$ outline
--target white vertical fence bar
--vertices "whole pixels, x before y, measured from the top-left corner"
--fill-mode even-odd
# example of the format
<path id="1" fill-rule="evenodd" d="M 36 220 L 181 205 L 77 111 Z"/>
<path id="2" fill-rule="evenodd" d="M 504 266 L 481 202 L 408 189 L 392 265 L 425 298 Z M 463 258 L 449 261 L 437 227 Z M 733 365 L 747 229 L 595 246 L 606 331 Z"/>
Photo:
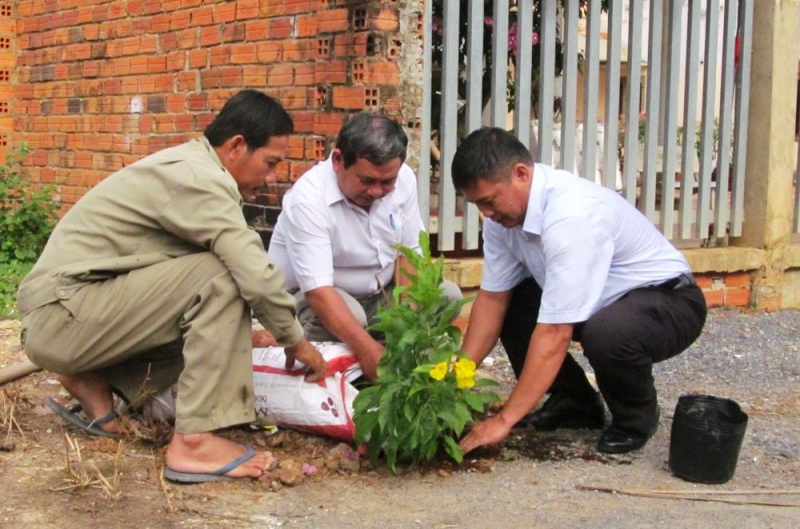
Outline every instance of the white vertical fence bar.
<path id="1" fill-rule="evenodd" d="M 682 145 L 681 171 L 682 175 L 679 212 L 680 238 L 687 239 L 692 237 L 693 211 L 693 193 L 695 185 L 696 135 L 696 121 L 697 89 L 699 77 L 699 56 L 701 13 L 701 0 L 689 0 L 688 26 L 686 52 L 686 87 L 685 94 Z"/>
<path id="2" fill-rule="evenodd" d="M 752 16 L 756 0 L 727 0 L 722 11 L 718 0 L 610 0 L 608 18 L 606 95 L 601 167 L 604 186 L 616 187 L 617 121 L 621 110 L 625 116 L 623 194 L 670 238 L 721 239 L 725 234 L 740 235 L 744 221 L 743 202 L 748 111 Z M 430 133 L 438 124 L 440 156 L 438 192 L 439 200 L 439 251 L 454 250 L 456 230 L 463 230 L 463 248 L 477 248 L 480 236 L 479 214 L 473 205 L 465 204 L 461 226 L 449 167 L 460 135 L 481 127 L 484 97 L 491 101 L 490 118 L 493 125 L 505 128 L 508 111 L 506 93 L 509 66 L 508 35 L 510 9 L 517 9 L 516 94 L 513 125 L 520 140 L 529 145 L 531 87 L 534 67 L 529 40 L 534 29 L 539 31 L 540 60 L 537 75 L 538 119 L 536 159 L 550 164 L 553 146 L 556 44 L 561 38 L 563 67 L 561 95 L 561 157 L 554 163 L 594 180 L 596 175 L 601 2 L 588 2 L 583 94 L 578 79 L 580 0 L 496 0 L 493 11 L 491 94 L 484 93 L 483 76 L 484 4 L 469 2 L 468 35 L 458 35 L 460 0 L 444 0 L 441 105 L 440 116 L 422 115 L 419 197 L 425 226 L 431 230 Z M 431 3 L 425 3 L 423 104 L 429 108 L 436 87 L 431 87 Z M 622 10 L 628 5 L 628 45 L 626 93 L 623 110 L 619 106 Z M 639 175 L 639 110 L 641 106 L 643 49 L 647 41 L 647 93 L 642 175 Z M 576 146 L 578 97 L 583 97 L 583 141 Z M 466 80 L 467 90 L 460 129 L 458 84 Z M 800 231 L 800 190 L 796 192 L 793 230 Z M 679 118 L 683 119 L 682 154 L 678 163 L 676 155 Z M 645 6 L 649 6 L 648 38 L 643 39 Z M 462 38 L 466 38 L 466 61 L 459 61 L 459 51 Z M 577 149 L 582 148 L 581 167 L 575 168 Z M 719 137 L 715 138 L 715 114 L 719 113 Z M 559 5 L 563 6 L 563 23 L 557 24 Z M 532 27 L 538 7 L 541 27 Z M 687 35 L 683 37 L 684 14 L 688 12 Z M 742 50 L 736 57 L 737 29 Z M 699 144 L 699 168 L 695 156 L 695 141 Z M 674 182 L 679 171 L 683 178 L 679 185 Z M 677 211 L 673 200 L 679 187 Z M 722 40 L 722 58 L 716 48 Z M 659 184 L 662 200 L 656 204 Z M 702 96 L 701 113 L 695 109 Z M 713 158 L 715 140 L 719 155 Z M 698 89 L 702 69 L 702 94 Z M 728 190 L 731 166 L 732 189 Z M 702 27 L 703 8 L 707 22 Z M 460 73 L 459 62 L 467 66 Z"/>
<path id="3" fill-rule="evenodd" d="M 517 138 L 526 146 L 530 144 L 531 120 L 531 99 L 532 65 L 533 55 L 531 43 L 531 36 L 533 32 L 533 2 L 523 1 L 518 3 L 516 61 L 515 84 L 516 88 L 515 93 L 514 126 Z"/>
<path id="4" fill-rule="evenodd" d="M 706 15 L 704 67 L 701 140 L 700 159 L 696 225 L 699 237 L 703 239 L 708 238 L 709 226 L 711 221 L 713 152 L 714 146 L 716 81 L 717 59 L 717 48 L 715 44 L 718 40 L 719 32 L 719 0 L 708 0 Z"/>
<path id="5" fill-rule="evenodd" d="M 650 0 L 650 11 L 647 90 L 646 117 L 643 173 L 640 201 L 640 208 L 650 221 L 656 222 L 657 218 L 655 205 L 658 137 L 658 119 L 660 108 L 661 67 L 662 29 L 662 25 L 658 19 L 658 14 L 662 12 L 662 0 Z"/>
<path id="6" fill-rule="evenodd" d="M 741 33 L 741 46 L 739 55 L 736 82 L 736 90 L 735 113 L 736 119 L 734 135 L 733 160 L 732 204 L 730 219 L 730 236 L 741 236 L 744 212 L 744 182 L 746 159 L 746 143 L 749 118 L 749 103 L 750 95 L 749 84 L 751 65 L 751 57 L 753 22 L 753 6 L 754 0 L 741 0 L 739 16 L 739 25 Z"/>
<path id="7" fill-rule="evenodd" d="M 620 85 L 620 65 L 623 0 L 611 0 L 608 15 L 608 43 L 606 55 L 606 97 L 603 152 L 603 184 L 610 189 L 615 189 L 618 163 L 618 143 L 619 117 L 620 113 L 618 92 Z"/>
<path id="8" fill-rule="evenodd" d="M 431 144 L 432 118 L 431 113 L 433 88 L 432 83 L 432 2 L 426 1 L 424 6 L 423 27 L 423 81 L 422 102 L 420 126 L 420 146 L 418 176 L 418 195 L 421 217 L 426 230 L 430 232 L 431 165 Z"/>
<path id="9" fill-rule="evenodd" d="M 494 0 L 494 7 L 492 27 L 493 56 L 492 61 L 491 106 L 491 121 L 493 126 L 505 128 L 508 111 L 506 93 L 507 95 L 508 56 L 509 0 Z"/>
<path id="10" fill-rule="evenodd" d="M 481 127 L 483 86 L 482 78 L 483 64 L 483 4 L 476 2 L 470 2 L 468 9 L 467 62 L 467 84 L 465 118 L 465 135 Z M 464 201 L 463 222 L 463 234 L 462 247 L 472 249 L 479 247 L 479 222 L 480 222 L 478 209 L 475 205 Z"/>
<path id="11" fill-rule="evenodd" d="M 729 214 L 729 200 L 728 196 L 731 147 L 730 142 L 732 131 L 734 84 L 734 65 L 738 11 L 738 0 L 725 0 L 722 72 L 721 97 L 719 112 L 719 130 L 718 145 L 715 212 L 714 219 L 714 236 L 718 238 L 724 237 L 728 228 Z"/>
<path id="12" fill-rule="evenodd" d="M 642 45 L 643 0 L 632 0 L 630 3 L 628 21 L 629 25 L 628 35 L 627 79 L 626 90 L 625 125 L 623 178 L 624 196 L 630 203 L 635 205 L 637 196 L 638 159 L 639 143 L 638 131 L 639 127 L 639 110 L 640 106 Z"/>
<path id="13" fill-rule="evenodd" d="M 554 113 L 553 108 L 554 94 L 556 35 L 556 24 L 557 0 L 542 0 L 540 6 L 542 10 L 540 15 L 541 23 L 539 44 L 540 48 L 540 70 L 538 92 L 538 152 L 536 158 L 550 166 L 552 158 L 553 129 Z"/>
<path id="14" fill-rule="evenodd" d="M 579 0 L 565 0 L 564 5 L 563 52 L 563 62 L 561 112 L 561 134 L 560 167 L 570 172 L 575 172 L 575 137 L 577 110 L 578 62 L 578 36 Z"/>
<path id="15" fill-rule="evenodd" d="M 439 125 L 440 158 L 439 175 L 439 209 L 438 250 L 443 251 L 453 250 L 455 234 L 455 193 L 451 177 L 451 162 L 457 146 L 457 127 L 458 80 L 459 67 L 458 63 L 459 43 L 459 0 L 445 0 L 444 7 L 443 49 L 442 55 L 441 117 Z"/>
<path id="16" fill-rule="evenodd" d="M 600 1 L 588 2 L 586 48 L 584 67 L 584 107 L 581 174 L 584 178 L 594 180 L 596 168 L 596 146 L 598 115 L 599 60 L 600 14 L 601 8 Z"/>
<path id="17" fill-rule="evenodd" d="M 675 219 L 674 201 L 675 191 L 677 140 L 677 128 L 680 86 L 676 81 L 679 77 L 682 34 L 682 1 L 670 0 L 668 8 L 669 18 L 667 67 L 665 81 L 663 85 L 665 107 L 664 112 L 664 126 L 661 189 L 660 229 L 668 239 L 672 239 Z"/>
<path id="18" fill-rule="evenodd" d="M 661 99 L 661 47 L 662 27 L 661 22 L 655 14 L 661 12 L 661 0 L 650 0 L 650 30 L 648 40 L 649 47 L 647 57 L 647 121 L 645 127 L 644 152 L 644 173 L 642 177 L 642 189 L 639 207 L 646 216 L 653 222 L 657 222 L 656 209 L 656 180 L 659 116 L 659 110 Z"/>

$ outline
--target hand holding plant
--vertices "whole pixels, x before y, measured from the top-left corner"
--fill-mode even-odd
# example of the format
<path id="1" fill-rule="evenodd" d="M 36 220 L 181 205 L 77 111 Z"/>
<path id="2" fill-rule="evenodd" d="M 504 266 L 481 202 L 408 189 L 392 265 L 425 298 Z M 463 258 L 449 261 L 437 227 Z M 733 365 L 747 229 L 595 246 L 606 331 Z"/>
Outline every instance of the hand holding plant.
<path id="1" fill-rule="evenodd" d="M 443 257 L 435 261 L 431 258 L 427 234 L 420 233 L 420 244 L 423 250 L 422 256 L 407 247 L 396 246 L 416 271 L 416 275 L 405 273 L 411 284 L 394 288 L 392 307 L 380 310 L 380 322 L 370 329 L 384 332 L 386 345 L 377 369 L 378 375 L 374 385 L 361 391 L 354 401 L 354 421 L 356 425 L 356 441 L 366 445 L 371 462 L 375 466 L 381 453 L 385 454 L 387 466 L 394 472 L 398 461 L 407 462 L 414 466 L 424 459 L 431 460 L 441 447 L 457 462 L 462 462 L 462 454 L 457 441 L 467 424 L 473 422 L 475 414 L 484 412 L 488 405 L 499 400 L 496 394 L 471 392 L 472 388 L 498 385 L 494 381 L 476 378 L 476 366 L 460 349 L 461 331 L 450 323 L 468 300 L 449 301 L 438 287 L 442 281 Z"/>

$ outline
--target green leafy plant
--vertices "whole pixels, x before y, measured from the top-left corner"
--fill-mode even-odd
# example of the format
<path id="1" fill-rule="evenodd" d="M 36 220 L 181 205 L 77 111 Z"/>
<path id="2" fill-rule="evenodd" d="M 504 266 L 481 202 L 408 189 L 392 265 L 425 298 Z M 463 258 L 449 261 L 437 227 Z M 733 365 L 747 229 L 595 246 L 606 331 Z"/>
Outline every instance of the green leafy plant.
<path id="1" fill-rule="evenodd" d="M 29 182 L 22 161 L 28 153 L 27 145 L 23 144 L 13 149 L 6 159 L 5 165 L 0 165 L 0 316 L 14 315 L 17 289 L 21 281 L 31 268 L 43 249 L 56 223 L 59 204 L 54 200 L 55 186 L 49 185 L 38 187 Z"/>
<path id="2" fill-rule="evenodd" d="M 473 388 L 498 385 L 495 381 L 476 378 L 476 366 L 460 349 L 461 331 L 451 323 L 468 300 L 449 301 L 438 288 L 442 281 L 443 257 L 432 260 L 427 233 L 420 233 L 420 243 L 423 251 L 422 256 L 405 246 L 395 246 L 416 270 L 416 275 L 404 272 L 411 285 L 395 287 L 391 307 L 379 310 L 380 322 L 370 328 L 384 333 L 386 345 L 377 369 L 377 378 L 374 385 L 360 391 L 354 402 L 354 420 L 356 427 L 356 441 L 365 444 L 372 464 L 376 465 L 380 455 L 384 454 L 389 468 L 395 473 L 397 462 L 407 462 L 415 467 L 422 459 L 431 460 L 441 448 L 458 463 L 463 459 L 457 441 L 466 425 L 472 422 L 475 414 L 484 412 L 489 404 L 500 400 L 493 392 L 472 392 Z"/>

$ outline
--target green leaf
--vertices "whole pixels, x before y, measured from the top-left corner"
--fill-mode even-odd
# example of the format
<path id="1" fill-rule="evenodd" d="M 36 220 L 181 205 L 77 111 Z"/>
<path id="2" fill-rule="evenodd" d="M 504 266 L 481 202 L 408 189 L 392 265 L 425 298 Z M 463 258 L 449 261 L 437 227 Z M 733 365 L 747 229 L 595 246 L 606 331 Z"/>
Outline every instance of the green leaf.
<path id="1" fill-rule="evenodd" d="M 444 447 L 446 451 L 456 462 L 460 464 L 463 460 L 463 454 L 459 446 L 452 437 L 448 436 L 444 436 Z"/>

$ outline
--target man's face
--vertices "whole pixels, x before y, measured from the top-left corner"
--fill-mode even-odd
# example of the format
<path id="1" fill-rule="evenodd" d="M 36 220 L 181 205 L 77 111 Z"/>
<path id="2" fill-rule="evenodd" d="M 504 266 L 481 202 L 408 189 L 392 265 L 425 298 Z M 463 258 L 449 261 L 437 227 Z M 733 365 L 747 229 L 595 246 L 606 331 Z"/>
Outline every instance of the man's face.
<path id="1" fill-rule="evenodd" d="M 262 188 L 267 182 L 274 182 L 276 178 L 275 171 L 277 164 L 284 160 L 288 147 L 289 135 L 271 137 L 267 144 L 253 151 L 249 150 L 243 138 L 235 137 L 230 150 L 224 161 L 225 168 L 231 173 L 237 183 L 239 191 L 246 202 L 254 199 L 258 190 Z M 236 138 L 242 139 L 236 142 Z"/>
<path id="2" fill-rule="evenodd" d="M 342 155 L 338 149 L 334 149 L 332 156 L 332 164 L 337 177 L 337 181 L 342 192 L 349 200 L 366 210 L 370 208 L 373 202 L 384 197 L 394 190 L 398 174 L 403 162 L 399 157 L 381 165 L 375 165 L 363 158 L 359 158 L 356 163 L 345 169 Z"/>
<path id="3" fill-rule="evenodd" d="M 494 182 L 482 179 L 478 179 L 470 188 L 462 190 L 466 200 L 476 205 L 483 216 L 492 220 L 507 228 L 518 226 L 524 222 L 530 190 L 531 176 L 532 169 L 523 164 L 516 164 L 511 168 L 511 179 Z"/>

